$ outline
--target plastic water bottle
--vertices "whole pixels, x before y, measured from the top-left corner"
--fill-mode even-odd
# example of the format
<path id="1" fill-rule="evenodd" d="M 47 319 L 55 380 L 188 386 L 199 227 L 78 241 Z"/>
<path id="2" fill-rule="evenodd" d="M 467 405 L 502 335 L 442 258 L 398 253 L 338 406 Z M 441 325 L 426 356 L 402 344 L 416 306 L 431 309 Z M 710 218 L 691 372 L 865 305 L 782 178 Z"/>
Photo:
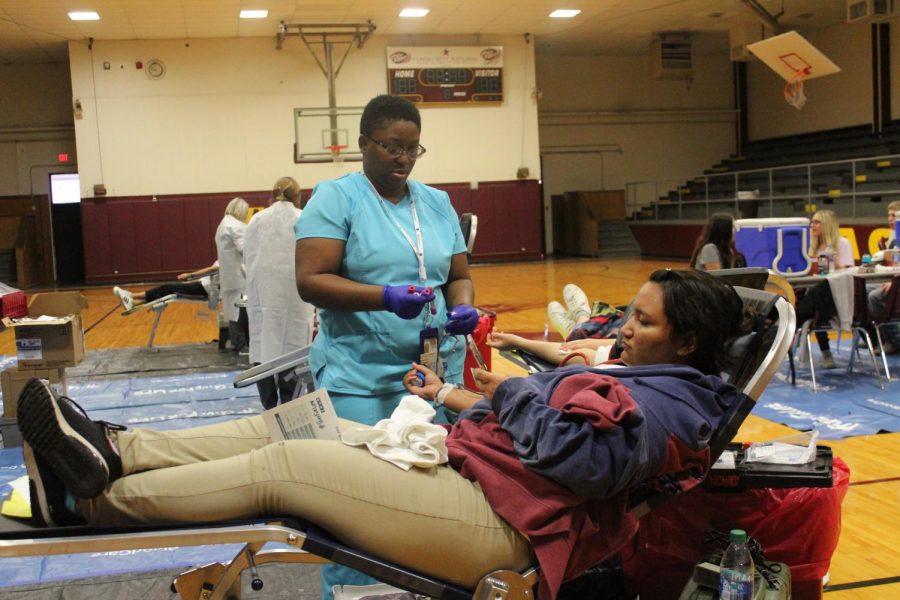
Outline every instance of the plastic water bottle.
<path id="1" fill-rule="evenodd" d="M 747 545 L 747 535 L 744 530 L 734 529 L 730 531 L 730 543 L 723 556 L 720 566 L 719 600 L 752 600 L 754 596 L 754 578 L 755 570 L 753 560 Z"/>
<path id="2" fill-rule="evenodd" d="M 824 276 L 828 275 L 829 269 L 829 264 L 828 255 L 822 254 L 817 257 L 817 271 L 819 275 Z"/>

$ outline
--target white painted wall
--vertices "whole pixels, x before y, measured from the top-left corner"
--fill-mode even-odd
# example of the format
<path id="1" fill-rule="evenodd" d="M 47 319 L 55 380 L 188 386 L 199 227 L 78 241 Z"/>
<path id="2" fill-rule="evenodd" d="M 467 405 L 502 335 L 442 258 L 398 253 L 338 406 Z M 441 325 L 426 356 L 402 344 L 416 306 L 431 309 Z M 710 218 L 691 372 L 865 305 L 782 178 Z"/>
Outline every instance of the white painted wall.
<path id="1" fill-rule="evenodd" d="M 840 24 L 826 29 L 804 35 L 808 41 L 842 69 L 839 73 L 809 80 L 804 84 L 807 102 L 800 111 L 784 101 L 783 92 L 785 81 L 761 61 L 753 60 L 748 63 L 748 101 L 749 137 L 750 141 L 864 124 L 872 122 L 871 24 L 866 22 Z M 900 63 L 893 59 L 891 66 L 894 104 L 900 88 Z M 893 44 L 895 49 L 898 45 L 896 38 Z M 894 36 L 900 33 L 895 27 Z"/>
<path id="2" fill-rule="evenodd" d="M 92 51 L 78 43 L 69 43 L 73 94 L 82 104 L 83 118 L 75 122 L 83 194 L 92 195 L 93 184 L 104 183 L 110 196 L 185 193 L 267 189 L 279 176 L 292 175 L 306 188 L 318 181 L 361 168 L 358 162 L 295 165 L 293 161 L 294 128 L 293 108 L 327 106 L 327 80 L 300 39 L 291 36 L 279 52 L 274 37 L 218 40 L 95 41 Z M 500 106 L 422 108 L 422 141 L 429 153 L 416 164 L 415 178 L 430 183 L 515 179 L 518 167 L 528 167 L 532 177 L 540 177 L 536 104 L 530 96 L 534 84 L 533 47 L 520 36 L 402 37 L 373 36 L 362 49 L 352 49 L 336 81 L 338 106 L 362 106 L 372 97 L 386 91 L 386 45 L 503 45 L 505 102 Z M 152 80 L 135 67 L 135 61 L 162 60 L 168 69 L 162 80 Z"/>

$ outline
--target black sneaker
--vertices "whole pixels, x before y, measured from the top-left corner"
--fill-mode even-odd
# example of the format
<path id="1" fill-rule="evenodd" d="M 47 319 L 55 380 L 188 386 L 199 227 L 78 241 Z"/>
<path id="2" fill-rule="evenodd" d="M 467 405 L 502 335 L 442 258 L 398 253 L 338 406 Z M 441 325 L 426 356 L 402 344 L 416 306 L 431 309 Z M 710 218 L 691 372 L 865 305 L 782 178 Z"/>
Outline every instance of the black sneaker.
<path id="1" fill-rule="evenodd" d="M 85 520 L 70 510 L 66 505 L 66 490 L 64 484 L 53 472 L 49 465 L 35 453 L 29 444 L 23 443 L 23 450 L 25 463 L 29 478 L 30 500 L 33 519 L 47 526 L 52 527 L 85 524 Z"/>
<path id="2" fill-rule="evenodd" d="M 101 421 L 91 421 L 78 404 L 66 397 L 57 398 L 47 383 L 38 379 L 30 379 L 20 393 L 17 404 L 18 422 L 23 438 L 42 459 L 46 461 L 61 480 L 67 490 L 77 497 L 92 498 L 100 494 L 110 482 L 122 475 L 121 460 L 114 445 L 107 435 L 110 429 L 121 430 L 126 428 Z"/>

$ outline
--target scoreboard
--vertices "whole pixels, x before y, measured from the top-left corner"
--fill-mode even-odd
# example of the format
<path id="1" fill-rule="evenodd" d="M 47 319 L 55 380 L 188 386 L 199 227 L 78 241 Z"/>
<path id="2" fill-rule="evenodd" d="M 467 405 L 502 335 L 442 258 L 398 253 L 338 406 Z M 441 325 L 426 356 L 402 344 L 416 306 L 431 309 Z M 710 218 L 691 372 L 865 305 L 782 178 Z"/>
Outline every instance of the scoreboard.
<path id="1" fill-rule="evenodd" d="M 387 47 L 388 87 L 390 94 L 404 97 L 419 105 L 462 104 L 498 104 L 503 102 L 503 48 L 499 46 L 476 47 L 460 46 L 442 47 Z"/>

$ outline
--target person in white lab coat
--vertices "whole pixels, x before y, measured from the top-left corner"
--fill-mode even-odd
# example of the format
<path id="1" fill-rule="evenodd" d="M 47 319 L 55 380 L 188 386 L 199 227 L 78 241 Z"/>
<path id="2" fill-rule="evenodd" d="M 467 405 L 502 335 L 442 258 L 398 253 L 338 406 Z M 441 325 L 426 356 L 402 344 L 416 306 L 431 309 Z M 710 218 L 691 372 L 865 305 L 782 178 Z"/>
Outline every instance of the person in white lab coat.
<path id="1" fill-rule="evenodd" d="M 246 283 L 245 270 L 243 262 L 244 239 L 249 204 L 239 196 L 229 202 L 226 208 L 224 217 L 217 227 L 215 237 L 219 266 L 219 283 L 223 314 L 229 325 L 229 335 L 233 350 L 242 351 L 248 343 L 246 332 L 242 323 L 241 314 L 245 310 L 237 308 L 236 304 L 246 292 Z"/>
<path id="2" fill-rule="evenodd" d="M 269 206 L 252 217 L 245 233 L 244 254 L 247 278 L 247 309 L 250 333 L 250 362 L 256 364 L 266 362 L 309 344 L 312 340 L 314 307 L 301 299 L 297 289 L 295 273 L 295 244 L 294 225 L 300 214 L 300 186 L 292 177 L 282 177 L 275 184 Z M 263 407 L 267 409 L 292 399 L 293 383 L 277 379 L 257 382 Z"/>

